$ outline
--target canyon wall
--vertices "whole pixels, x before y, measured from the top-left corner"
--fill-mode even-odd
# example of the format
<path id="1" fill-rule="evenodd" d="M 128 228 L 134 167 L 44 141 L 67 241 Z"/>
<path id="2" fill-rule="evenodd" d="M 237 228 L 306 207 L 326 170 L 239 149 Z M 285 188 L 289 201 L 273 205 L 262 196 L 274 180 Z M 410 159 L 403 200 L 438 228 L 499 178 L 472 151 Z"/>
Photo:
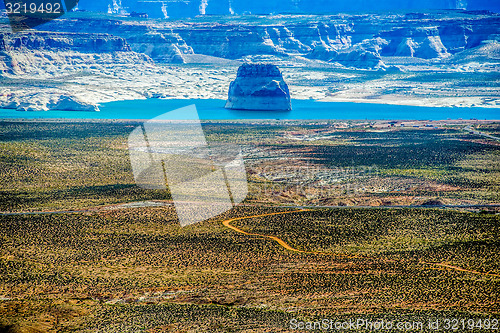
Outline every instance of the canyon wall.
<path id="1" fill-rule="evenodd" d="M 193 54 L 207 55 L 229 59 L 239 59 L 251 55 L 297 56 L 337 63 L 349 67 L 371 68 L 382 67 L 381 57 L 412 57 L 426 59 L 445 59 L 457 53 L 477 47 L 484 43 L 500 41 L 500 15 L 496 14 L 457 12 L 432 13 L 341 15 L 283 15 L 272 17 L 262 17 L 256 16 L 199 18 L 194 21 L 123 21 L 108 19 L 79 19 L 75 18 L 58 20 L 45 25 L 40 29 L 54 31 L 108 33 L 125 39 L 132 51 L 145 54 L 157 62 L 170 63 L 179 63 L 184 61 L 184 55 Z"/>
<path id="2" fill-rule="evenodd" d="M 133 52 L 125 39 L 107 34 L 44 32 L 29 31 L 21 33 L 0 33 L 0 78 L 6 82 L 14 82 L 14 87 L 21 84 L 22 90 L 9 88 L 7 83 L 0 88 L 0 107 L 25 111 L 56 110 L 99 111 L 98 106 L 93 102 L 81 99 L 73 93 L 62 88 L 64 83 L 73 81 L 75 76 L 76 80 L 81 80 L 82 76 L 116 75 L 120 71 L 120 67 L 143 66 L 141 67 L 153 66 L 153 61 L 144 54 Z"/>
<path id="3" fill-rule="evenodd" d="M 477 47 L 483 43 L 500 41 L 500 15 L 481 15 L 463 14 L 455 16 L 449 15 L 414 14 L 386 15 L 367 14 L 359 15 L 292 17 L 280 17 L 273 23 L 267 21 L 263 24 L 229 22 L 224 24 L 202 23 L 174 27 L 173 31 L 181 37 L 196 53 L 232 59 L 236 59 L 251 55 L 303 56 L 308 58 L 338 63 L 348 67 L 374 68 L 383 66 L 380 57 L 412 57 L 426 59 L 444 59 L 459 52 Z"/>
<path id="4" fill-rule="evenodd" d="M 31 31 L 22 33 L 0 33 L 0 74 L 56 74 L 59 69 L 70 67 L 75 71 L 98 65 L 128 63 L 152 63 L 151 59 L 144 54 L 133 52 L 125 39 L 108 34 L 70 33 L 54 32 L 40 32 Z"/>

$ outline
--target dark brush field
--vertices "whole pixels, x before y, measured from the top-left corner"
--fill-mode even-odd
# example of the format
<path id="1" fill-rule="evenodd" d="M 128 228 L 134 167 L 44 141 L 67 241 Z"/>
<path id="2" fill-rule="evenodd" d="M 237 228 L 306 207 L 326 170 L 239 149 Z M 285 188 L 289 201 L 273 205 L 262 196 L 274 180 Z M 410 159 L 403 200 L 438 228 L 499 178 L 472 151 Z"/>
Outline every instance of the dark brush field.
<path id="1" fill-rule="evenodd" d="M 213 219 L 181 229 L 167 192 L 141 189 L 135 185 L 128 158 L 127 137 L 137 123 L 103 122 L 40 122 L 0 121 L 0 260 L 0 332 L 288 332 L 292 318 L 311 322 L 325 318 L 344 321 L 355 318 L 426 322 L 431 318 L 472 318 L 476 322 L 500 318 L 500 218 L 494 206 L 499 204 L 500 147 L 498 143 L 469 133 L 460 126 L 440 126 L 436 129 L 388 128 L 385 124 L 345 123 L 208 123 L 203 126 L 209 140 L 239 143 L 243 149 L 251 189 L 245 204 Z M 500 131 L 497 123 L 474 125 L 475 130 L 494 135 Z M 133 208 L 119 204 L 151 200 L 162 206 Z M 296 209 L 285 206 L 320 204 L 341 207 Z M 226 227 L 222 222 L 235 218 L 231 225 L 253 235 L 247 235 Z M 288 250 L 267 236 L 275 236 L 294 250 Z"/>

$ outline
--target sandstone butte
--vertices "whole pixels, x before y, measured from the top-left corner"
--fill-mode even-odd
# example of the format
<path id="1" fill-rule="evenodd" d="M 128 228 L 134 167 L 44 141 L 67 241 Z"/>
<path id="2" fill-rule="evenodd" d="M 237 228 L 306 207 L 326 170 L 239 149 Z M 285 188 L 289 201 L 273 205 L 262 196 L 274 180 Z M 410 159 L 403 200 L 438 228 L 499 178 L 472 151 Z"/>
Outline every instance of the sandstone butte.
<path id="1" fill-rule="evenodd" d="M 229 88 L 228 97 L 225 107 L 229 109 L 250 110 L 264 110 L 275 111 L 273 110 L 286 111 L 291 110 L 291 100 L 288 86 L 285 82 L 281 73 L 277 66 L 271 64 L 253 63 L 255 64 L 245 63 L 239 67 L 236 79 L 232 81 Z"/>

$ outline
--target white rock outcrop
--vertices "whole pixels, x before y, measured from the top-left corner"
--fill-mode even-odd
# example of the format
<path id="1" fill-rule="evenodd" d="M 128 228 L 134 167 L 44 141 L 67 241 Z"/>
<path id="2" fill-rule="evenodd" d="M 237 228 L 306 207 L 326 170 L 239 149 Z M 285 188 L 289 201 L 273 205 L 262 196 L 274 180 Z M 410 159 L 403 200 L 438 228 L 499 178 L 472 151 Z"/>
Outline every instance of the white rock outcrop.
<path id="1" fill-rule="evenodd" d="M 99 107 L 95 104 L 88 103 L 75 96 L 65 95 L 60 95 L 56 93 L 42 93 L 23 94 L 9 93 L 4 91 L 0 91 L 0 108 L 9 109 L 14 109 L 18 111 L 47 111 L 51 110 L 68 111 L 99 111 Z"/>

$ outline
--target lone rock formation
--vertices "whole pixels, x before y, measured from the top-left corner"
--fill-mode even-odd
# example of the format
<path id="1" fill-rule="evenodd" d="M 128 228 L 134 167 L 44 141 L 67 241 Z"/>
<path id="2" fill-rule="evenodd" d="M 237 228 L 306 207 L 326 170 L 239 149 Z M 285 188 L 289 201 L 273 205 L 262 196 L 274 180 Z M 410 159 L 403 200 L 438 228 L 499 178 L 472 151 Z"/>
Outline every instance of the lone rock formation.
<path id="1" fill-rule="evenodd" d="M 230 84 L 228 98 L 225 107 L 229 109 L 252 110 L 277 110 L 286 111 L 291 110 L 291 101 L 288 86 L 285 82 L 280 71 L 277 66 L 270 64 L 251 64 L 245 63 L 239 67 L 236 79 Z"/>

